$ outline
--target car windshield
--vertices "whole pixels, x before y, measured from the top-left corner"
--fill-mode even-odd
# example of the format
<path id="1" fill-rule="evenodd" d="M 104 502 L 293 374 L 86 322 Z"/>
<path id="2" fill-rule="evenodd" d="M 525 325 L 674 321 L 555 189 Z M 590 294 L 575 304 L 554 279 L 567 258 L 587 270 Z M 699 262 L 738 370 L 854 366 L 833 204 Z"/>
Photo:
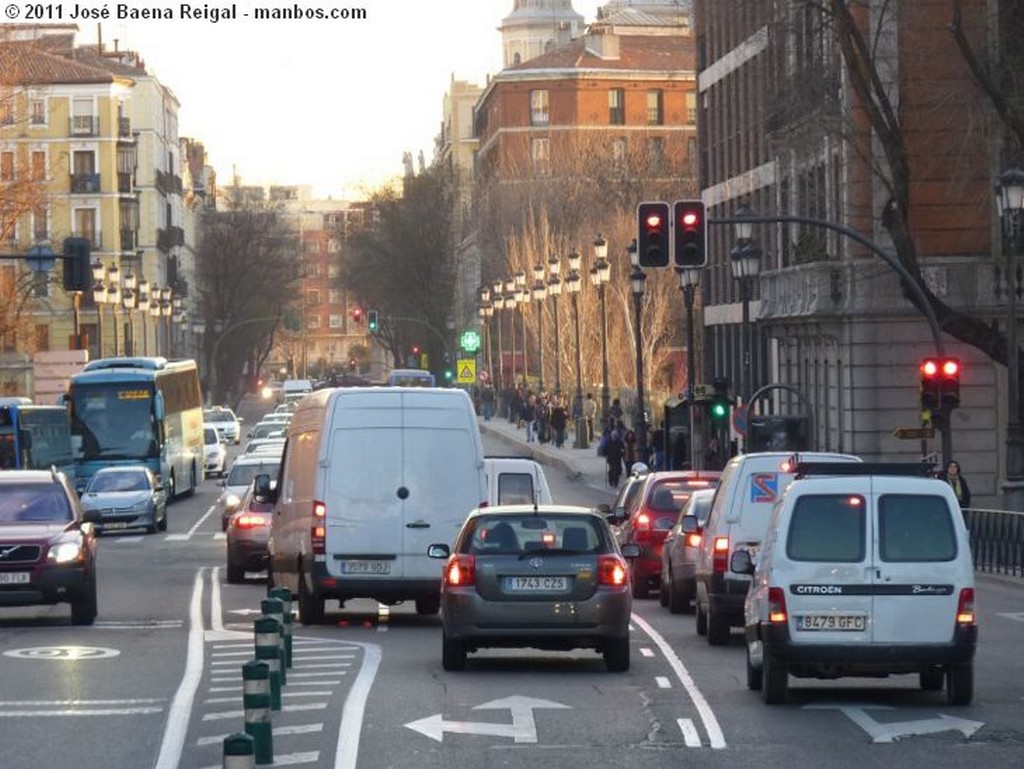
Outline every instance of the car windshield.
<path id="1" fill-rule="evenodd" d="M 478 555 L 518 555 L 534 553 L 591 553 L 606 552 L 608 546 L 597 517 L 540 512 L 514 515 L 481 516 L 471 521 L 461 543 L 460 552 Z"/>
<path id="2" fill-rule="evenodd" d="M 0 487 L 0 524 L 31 522 L 61 522 L 73 520 L 72 509 L 62 488 L 54 483 L 40 484 L 2 483 Z"/>
<path id="3" fill-rule="evenodd" d="M 231 470 L 226 485 L 229 486 L 248 486 L 254 479 L 258 475 L 264 474 L 274 477 L 278 474 L 279 463 L 262 463 L 258 464 L 246 464 L 242 465 L 236 464 Z"/>
<path id="4" fill-rule="evenodd" d="M 275 434 L 283 434 L 284 427 L 282 423 L 276 423 L 274 424 L 260 424 L 255 427 L 253 431 L 253 438 L 257 439 L 269 437 Z"/>
<path id="5" fill-rule="evenodd" d="M 104 472 L 95 474 L 86 491 L 92 493 L 138 491 L 146 490 L 150 488 L 146 475 L 141 472 L 132 471 Z"/>
<path id="6" fill-rule="evenodd" d="M 218 440 L 216 432 L 213 428 L 204 428 L 204 440 L 207 445 L 213 444 L 217 444 Z"/>
<path id="7" fill-rule="evenodd" d="M 212 412 L 206 412 L 204 416 L 205 421 L 212 422 L 231 422 L 235 421 L 235 417 L 231 412 L 225 411 L 216 411 Z"/>

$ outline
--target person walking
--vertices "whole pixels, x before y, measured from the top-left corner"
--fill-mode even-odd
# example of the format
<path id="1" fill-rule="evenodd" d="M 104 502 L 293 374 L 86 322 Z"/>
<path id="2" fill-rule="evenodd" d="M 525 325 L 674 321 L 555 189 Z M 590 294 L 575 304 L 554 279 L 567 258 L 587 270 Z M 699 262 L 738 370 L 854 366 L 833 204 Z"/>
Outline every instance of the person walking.
<path id="1" fill-rule="evenodd" d="M 484 385 L 480 397 L 483 415 L 485 421 L 490 421 L 494 413 L 495 401 L 495 392 L 493 387 L 490 383 Z"/>
<path id="2" fill-rule="evenodd" d="M 590 445 L 594 439 L 594 432 L 595 420 L 597 412 L 597 404 L 592 393 L 587 393 L 586 398 L 583 403 L 582 407 L 583 415 L 587 429 L 587 444 Z"/>
<path id="3" fill-rule="evenodd" d="M 535 423 L 537 405 L 535 396 L 531 395 L 524 401 L 520 413 L 520 420 L 525 426 L 527 443 L 533 443 L 535 439 Z"/>
<path id="4" fill-rule="evenodd" d="M 610 424 L 610 429 L 605 450 L 605 454 L 607 469 L 608 482 L 610 486 L 616 488 L 618 487 L 623 467 L 624 444 L 622 434 L 618 429 Z"/>
<path id="5" fill-rule="evenodd" d="M 566 430 L 568 422 L 568 415 L 561 399 L 556 397 L 552 406 L 549 419 L 550 427 L 554 433 L 553 440 L 556 448 L 562 448 L 565 438 Z"/>
<path id="6" fill-rule="evenodd" d="M 969 486 L 966 479 L 961 473 L 959 463 L 952 459 L 947 465 L 945 471 L 939 476 L 951 486 L 962 510 L 970 507 L 971 497 Z"/>

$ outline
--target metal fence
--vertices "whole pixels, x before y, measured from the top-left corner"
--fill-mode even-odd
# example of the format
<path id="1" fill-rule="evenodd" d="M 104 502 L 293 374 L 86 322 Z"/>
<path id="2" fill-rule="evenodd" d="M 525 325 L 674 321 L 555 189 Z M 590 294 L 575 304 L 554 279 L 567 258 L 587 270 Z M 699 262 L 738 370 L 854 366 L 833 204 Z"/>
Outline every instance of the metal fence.
<path id="1" fill-rule="evenodd" d="M 1024 513 L 998 510 L 968 509 L 963 511 L 969 531 L 975 571 L 1024 577 Z"/>

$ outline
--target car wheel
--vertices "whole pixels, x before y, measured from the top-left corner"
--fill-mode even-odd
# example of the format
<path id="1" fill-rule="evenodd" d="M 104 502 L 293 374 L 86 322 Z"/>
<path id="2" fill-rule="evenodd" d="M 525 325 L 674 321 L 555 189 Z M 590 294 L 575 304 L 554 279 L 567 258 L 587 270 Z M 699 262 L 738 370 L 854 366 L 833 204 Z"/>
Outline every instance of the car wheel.
<path id="1" fill-rule="evenodd" d="M 707 636 L 707 615 L 699 601 L 697 601 L 695 608 L 695 625 L 696 633 L 700 636 Z"/>
<path id="2" fill-rule="evenodd" d="M 709 609 L 707 616 L 707 640 L 710 646 L 723 646 L 729 643 L 731 634 L 729 620 L 720 613 L 713 612 Z"/>
<path id="3" fill-rule="evenodd" d="M 415 606 L 417 614 L 422 615 L 436 615 L 440 608 L 440 594 L 436 595 L 432 595 L 420 597 L 415 600 Z"/>
<path id="4" fill-rule="evenodd" d="M 227 559 L 226 579 L 228 583 L 237 584 L 244 582 L 244 569 L 229 555 Z"/>
<path id="5" fill-rule="evenodd" d="M 92 625 L 97 615 L 97 590 L 95 574 L 93 575 L 78 597 L 71 602 L 71 620 L 74 625 Z"/>
<path id="6" fill-rule="evenodd" d="M 631 594 L 634 599 L 645 599 L 648 597 L 649 591 L 647 582 L 645 578 L 638 578 L 635 574 L 631 580 Z"/>
<path id="7" fill-rule="evenodd" d="M 614 638 L 606 639 L 603 651 L 603 655 L 606 666 L 609 672 L 624 672 L 629 670 L 630 664 L 630 642 L 628 637 L 623 638 Z"/>
<path id="8" fill-rule="evenodd" d="M 447 634 L 443 633 L 442 638 L 442 666 L 445 671 L 460 671 L 464 669 L 466 664 L 466 653 L 465 644 L 461 641 L 450 638 Z"/>
<path id="9" fill-rule="evenodd" d="M 785 664 L 765 653 L 763 657 L 762 670 L 762 699 L 767 704 L 782 704 L 786 701 L 788 686 L 788 670 Z"/>
<path id="10" fill-rule="evenodd" d="M 322 624 L 324 620 L 324 598 L 315 595 L 307 588 L 304 575 L 299 574 L 299 610 L 301 623 L 306 626 Z"/>
<path id="11" fill-rule="evenodd" d="M 755 668 L 751 662 L 750 649 L 749 643 L 747 644 L 746 661 L 747 686 L 749 690 L 757 691 L 762 690 L 763 678 L 763 668 Z"/>
<path id="12" fill-rule="evenodd" d="M 659 591 L 659 604 L 663 607 L 667 608 L 669 605 L 670 585 L 669 581 L 669 570 L 663 565 Z"/>
<path id="13" fill-rule="evenodd" d="M 670 581 L 669 586 L 668 607 L 671 613 L 678 614 L 687 612 L 690 608 L 691 596 L 690 591 L 676 586 L 675 581 Z"/>
<path id="14" fill-rule="evenodd" d="M 945 675 L 942 670 L 932 670 L 919 673 L 920 688 L 925 691 L 940 691 L 943 687 Z"/>
<path id="15" fill-rule="evenodd" d="M 951 705 L 962 706 L 969 705 L 973 697 L 974 678 L 973 671 L 973 663 L 954 664 L 947 667 L 946 676 L 947 702 Z"/>

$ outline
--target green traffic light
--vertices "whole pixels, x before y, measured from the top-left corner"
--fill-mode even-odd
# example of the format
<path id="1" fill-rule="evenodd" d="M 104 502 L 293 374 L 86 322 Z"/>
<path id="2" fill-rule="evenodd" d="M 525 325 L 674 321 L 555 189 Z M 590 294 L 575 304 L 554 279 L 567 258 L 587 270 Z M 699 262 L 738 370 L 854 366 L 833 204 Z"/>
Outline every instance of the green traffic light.
<path id="1" fill-rule="evenodd" d="M 711 414 L 714 418 L 719 419 L 726 418 L 728 411 L 728 407 L 722 403 L 713 403 L 711 409 Z"/>

